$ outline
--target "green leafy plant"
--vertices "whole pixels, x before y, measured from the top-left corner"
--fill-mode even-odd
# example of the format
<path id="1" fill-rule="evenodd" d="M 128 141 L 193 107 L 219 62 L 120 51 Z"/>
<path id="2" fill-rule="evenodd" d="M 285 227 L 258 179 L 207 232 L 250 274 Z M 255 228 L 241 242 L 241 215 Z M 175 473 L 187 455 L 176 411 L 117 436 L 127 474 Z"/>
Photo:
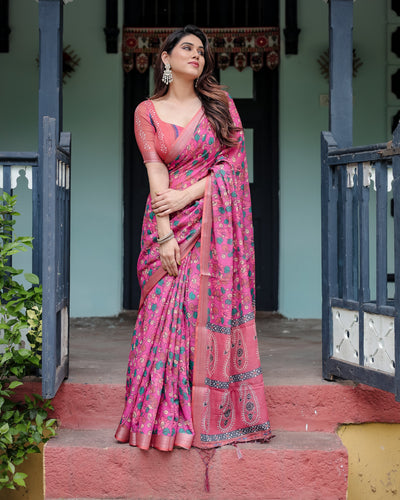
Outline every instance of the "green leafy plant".
<path id="1" fill-rule="evenodd" d="M 27 310 L 27 320 L 29 327 L 27 334 L 27 338 L 30 343 L 32 354 L 36 356 L 40 363 L 42 354 L 42 308 L 37 305 L 32 305 L 30 309 Z"/>
<path id="2" fill-rule="evenodd" d="M 26 474 L 16 471 L 16 466 L 20 465 L 30 454 L 40 452 L 39 444 L 46 442 L 55 432 L 55 420 L 48 417 L 49 410 L 53 409 L 49 401 L 44 401 L 40 395 L 27 396 L 23 392 L 24 377 L 37 372 L 41 365 L 42 313 L 42 290 L 37 276 L 30 273 L 24 273 L 25 280 L 32 286 L 28 287 L 16 280 L 17 276 L 23 274 L 22 270 L 14 268 L 10 263 L 11 256 L 32 247 L 32 237 L 13 237 L 14 218 L 20 214 L 15 209 L 16 197 L 3 193 L 0 205 L 0 346 L 2 350 L 0 357 L 0 489 L 6 488 L 14 489 L 18 486 L 25 486 Z M 30 349 L 25 345 L 24 333 L 30 345 Z M 25 396 L 21 402 L 20 395 Z"/>

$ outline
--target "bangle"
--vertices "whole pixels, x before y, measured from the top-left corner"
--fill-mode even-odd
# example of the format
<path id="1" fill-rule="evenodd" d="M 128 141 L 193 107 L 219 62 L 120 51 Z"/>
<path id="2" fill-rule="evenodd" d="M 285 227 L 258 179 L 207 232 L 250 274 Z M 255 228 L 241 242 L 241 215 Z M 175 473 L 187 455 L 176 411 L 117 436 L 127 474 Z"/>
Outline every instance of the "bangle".
<path id="1" fill-rule="evenodd" d="M 172 233 L 168 235 L 168 237 L 163 238 L 159 243 L 160 246 L 165 243 L 169 241 L 174 238 L 174 234 L 171 232 Z"/>
<path id="2" fill-rule="evenodd" d="M 157 243 L 162 244 L 174 238 L 174 234 L 172 230 L 170 230 L 170 232 L 166 234 L 166 235 L 161 238 L 157 238 Z"/>

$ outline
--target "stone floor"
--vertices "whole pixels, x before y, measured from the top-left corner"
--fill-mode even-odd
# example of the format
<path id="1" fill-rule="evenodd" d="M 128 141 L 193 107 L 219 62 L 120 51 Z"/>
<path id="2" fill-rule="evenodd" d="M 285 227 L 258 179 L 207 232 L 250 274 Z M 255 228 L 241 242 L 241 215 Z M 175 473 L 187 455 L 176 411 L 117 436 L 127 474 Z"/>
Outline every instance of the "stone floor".
<path id="1" fill-rule="evenodd" d="M 266 385 L 306 385 L 325 384 L 321 377 L 321 321 L 314 319 L 286 319 L 274 314 L 260 313 L 257 316 L 257 328 L 261 361 Z M 68 382 L 81 383 L 125 383 L 125 373 L 132 332 L 136 316 L 134 312 L 128 312 L 114 318 L 76 318 L 71 320 L 70 361 L 70 374 Z"/>

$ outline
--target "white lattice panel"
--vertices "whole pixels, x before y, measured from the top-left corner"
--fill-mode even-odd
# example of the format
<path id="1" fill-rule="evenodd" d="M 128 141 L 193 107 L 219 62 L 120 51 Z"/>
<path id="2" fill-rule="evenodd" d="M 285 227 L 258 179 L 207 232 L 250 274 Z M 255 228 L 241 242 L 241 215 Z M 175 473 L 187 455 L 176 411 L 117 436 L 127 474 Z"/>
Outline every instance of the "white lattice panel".
<path id="1" fill-rule="evenodd" d="M 358 312 L 334 307 L 332 310 L 333 332 L 333 357 L 345 361 L 353 363 L 359 363 L 359 319 Z"/>
<path id="2" fill-rule="evenodd" d="M 18 179 L 21 175 L 22 170 L 23 171 L 28 182 L 28 190 L 32 190 L 32 166 L 11 166 L 11 189 L 15 189 L 18 183 Z M 3 166 L 0 166 L 0 188 L 3 189 Z"/>
<path id="3" fill-rule="evenodd" d="M 365 366 L 391 374 L 395 374 L 394 335 L 394 318 L 392 317 L 373 314 L 368 313 L 364 313 L 364 362 Z"/>

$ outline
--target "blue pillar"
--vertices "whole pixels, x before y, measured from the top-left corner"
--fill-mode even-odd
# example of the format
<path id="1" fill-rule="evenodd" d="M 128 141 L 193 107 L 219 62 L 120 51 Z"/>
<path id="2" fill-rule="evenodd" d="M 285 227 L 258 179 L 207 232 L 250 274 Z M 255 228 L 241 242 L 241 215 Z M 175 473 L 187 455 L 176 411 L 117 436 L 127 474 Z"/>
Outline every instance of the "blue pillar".
<path id="1" fill-rule="evenodd" d="M 330 52 L 330 112 L 329 127 L 339 148 L 352 146 L 353 110 L 352 77 L 353 69 L 353 45 L 352 41 L 353 21 L 353 0 L 329 0 L 329 25 L 330 29 L 329 34 Z"/>
<path id="2" fill-rule="evenodd" d="M 39 162 L 39 168 L 33 170 L 35 175 L 33 197 L 33 234 L 34 238 L 33 271 L 41 277 L 42 273 L 42 258 L 41 253 L 42 231 L 42 202 L 41 197 L 42 193 L 43 147 L 44 142 L 43 133 L 43 116 L 55 118 L 56 137 L 58 142 L 62 124 L 62 80 L 63 10 L 63 0 L 39 0 L 39 122 L 38 126 L 39 134 L 38 146 Z"/>

